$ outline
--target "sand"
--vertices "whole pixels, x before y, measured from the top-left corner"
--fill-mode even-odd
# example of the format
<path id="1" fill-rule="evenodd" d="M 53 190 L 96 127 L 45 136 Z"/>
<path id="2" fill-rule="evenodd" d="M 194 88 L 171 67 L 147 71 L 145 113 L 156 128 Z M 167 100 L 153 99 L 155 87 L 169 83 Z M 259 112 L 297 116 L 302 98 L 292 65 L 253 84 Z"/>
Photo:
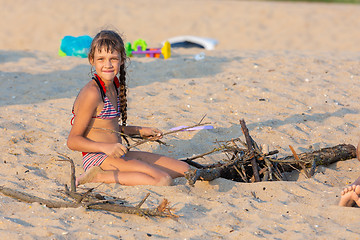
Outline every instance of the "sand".
<path id="1" fill-rule="evenodd" d="M 81 154 L 67 149 L 66 140 L 70 129 L 71 107 L 78 92 L 89 79 L 90 67 L 86 59 L 71 57 L 59 57 L 57 53 L 63 35 L 93 35 L 101 29 L 109 27 L 117 29 L 130 42 L 143 37 L 151 47 L 159 47 L 166 38 L 182 35 L 193 35 L 217 39 L 219 43 L 213 51 L 196 48 L 174 48 L 169 60 L 138 57 L 132 57 L 128 67 L 129 125 L 156 126 L 165 132 L 174 127 L 195 124 L 206 114 L 205 121 L 213 125 L 215 129 L 179 133 L 163 138 L 169 146 L 161 146 L 156 143 L 142 144 L 138 149 L 182 158 L 206 152 L 217 146 L 216 142 L 242 136 L 239 120 L 244 118 L 251 135 L 258 144 L 267 144 L 270 150 L 279 150 L 279 157 L 290 155 L 289 144 L 299 153 L 346 143 L 356 146 L 359 140 L 360 44 L 360 5 L 346 4 L 290 3 L 283 2 L 199 1 L 99 1 L 89 0 L 39 1 L 1 0 L 2 18 L 0 25 L 0 148 L 1 154 L 0 185 L 19 190 L 41 197 L 54 200 L 66 198 L 60 191 L 70 182 L 70 165 L 59 160 L 62 153 L 75 161 L 77 176 L 82 173 Z M 146 194 L 151 193 L 143 207 L 156 207 L 164 198 L 168 199 L 179 219 L 157 218 L 89 210 L 82 207 L 73 209 L 51 209 L 36 203 L 24 203 L 0 194 L 0 239 L 354 239 L 359 238 L 360 209 L 337 206 L 342 188 L 360 176 L 360 164 L 356 158 L 326 166 L 319 166 L 311 180 L 296 172 L 292 173 L 291 181 L 250 183 L 240 183 L 220 178 L 210 182 L 198 182 L 191 188 L 184 178 L 177 178 L 174 186 L 165 187 L 145 186 L 127 187 L 116 184 L 84 184 L 82 188 L 96 187 L 97 192 L 126 199 L 129 204 L 136 205 Z M 200 161 L 215 161 L 224 156 L 218 154 Z M 195 55 L 205 53 L 204 59 L 197 61 Z"/>

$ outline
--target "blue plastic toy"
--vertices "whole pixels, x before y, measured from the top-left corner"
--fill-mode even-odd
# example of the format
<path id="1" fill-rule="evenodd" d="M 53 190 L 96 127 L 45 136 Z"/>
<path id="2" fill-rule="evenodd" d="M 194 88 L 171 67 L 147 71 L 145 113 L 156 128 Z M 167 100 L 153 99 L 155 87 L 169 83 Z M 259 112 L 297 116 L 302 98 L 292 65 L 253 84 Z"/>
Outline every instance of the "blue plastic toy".
<path id="1" fill-rule="evenodd" d="M 88 53 L 91 45 L 92 39 L 90 36 L 86 35 L 77 37 L 69 36 L 65 36 L 61 41 L 61 43 L 59 51 L 59 56 L 74 56 L 83 58 L 87 58 Z"/>

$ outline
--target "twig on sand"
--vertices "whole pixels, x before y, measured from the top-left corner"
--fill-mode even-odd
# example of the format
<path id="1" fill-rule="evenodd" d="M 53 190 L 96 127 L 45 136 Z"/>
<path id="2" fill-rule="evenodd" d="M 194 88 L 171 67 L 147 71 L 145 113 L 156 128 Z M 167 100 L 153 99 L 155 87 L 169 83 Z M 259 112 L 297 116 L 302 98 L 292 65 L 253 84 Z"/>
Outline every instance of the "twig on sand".
<path id="1" fill-rule="evenodd" d="M 179 129 L 163 133 L 163 136 L 171 134 L 182 131 L 192 128 L 200 126 L 210 124 L 208 123 L 198 123 L 200 124 L 196 124 L 192 126 L 186 127 Z M 146 138 L 148 139 L 145 139 L 138 141 L 135 143 L 129 146 L 128 149 L 130 149 L 138 146 L 142 144 L 150 141 L 154 141 L 154 140 L 150 138 Z"/>
<path id="2" fill-rule="evenodd" d="M 67 156 L 63 154 L 59 153 L 56 153 L 59 155 L 64 158 L 66 159 L 61 159 L 61 160 L 59 159 L 58 161 L 66 161 L 70 162 L 71 170 L 71 186 L 70 191 L 72 192 L 76 192 L 76 181 L 75 170 L 75 166 L 73 160 Z"/>
<path id="3" fill-rule="evenodd" d="M 245 137 L 248 149 L 253 157 L 250 159 L 252 167 L 255 180 L 255 182 L 259 182 L 260 180 L 258 169 L 258 165 L 256 161 L 256 156 L 255 158 L 253 146 L 254 144 L 252 139 L 249 134 L 247 127 L 246 127 L 244 119 L 241 119 L 240 122 L 243 134 L 245 135 Z"/>
<path id="4" fill-rule="evenodd" d="M 208 152 L 194 156 L 182 159 L 180 159 L 178 160 L 184 161 L 189 163 L 190 162 L 195 159 L 205 157 L 203 156 L 209 155 L 213 153 L 221 151 L 225 149 L 226 148 L 225 144 L 224 146 L 221 146 L 217 148 L 215 148 L 212 150 Z"/>
<path id="5" fill-rule="evenodd" d="M 304 163 L 300 161 L 300 160 L 296 152 L 292 146 L 290 144 L 289 147 L 293 154 L 295 159 L 299 165 L 300 165 L 303 170 L 305 174 L 306 178 L 311 178 L 311 176 L 307 170 Z"/>

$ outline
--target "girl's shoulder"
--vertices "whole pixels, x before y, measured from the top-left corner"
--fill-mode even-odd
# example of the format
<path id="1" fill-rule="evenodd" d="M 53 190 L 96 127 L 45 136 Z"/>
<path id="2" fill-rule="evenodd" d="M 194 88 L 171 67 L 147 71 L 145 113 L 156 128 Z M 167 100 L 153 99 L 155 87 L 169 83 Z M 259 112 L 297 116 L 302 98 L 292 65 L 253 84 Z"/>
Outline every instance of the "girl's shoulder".
<path id="1" fill-rule="evenodd" d="M 79 97 L 84 97 L 89 100 L 92 99 L 102 100 L 101 99 L 101 93 L 96 83 L 93 82 L 95 81 L 89 81 L 80 91 L 79 93 Z"/>
<path id="2" fill-rule="evenodd" d="M 82 104 L 89 105 L 98 105 L 102 100 L 101 93 L 98 87 L 94 81 L 91 81 L 85 85 L 80 91 L 76 99 L 77 106 L 79 104 L 84 105 Z"/>

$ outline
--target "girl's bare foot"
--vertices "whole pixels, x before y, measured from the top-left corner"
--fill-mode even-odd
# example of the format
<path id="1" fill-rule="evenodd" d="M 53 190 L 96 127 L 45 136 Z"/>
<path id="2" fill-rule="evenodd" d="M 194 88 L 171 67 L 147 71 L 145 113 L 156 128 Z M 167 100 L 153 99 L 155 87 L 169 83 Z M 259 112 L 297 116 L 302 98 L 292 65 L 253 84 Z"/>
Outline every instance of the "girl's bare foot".
<path id="1" fill-rule="evenodd" d="M 352 185 L 350 186 L 349 186 L 342 191 L 341 194 L 342 195 L 339 204 L 339 206 L 351 207 L 356 203 L 359 207 L 360 201 L 360 197 L 359 199 L 360 191 L 360 185 Z"/>
<path id="2" fill-rule="evenodd" d="M 89 170 L 82 174 L 77 178 L 76 179 L 76 186 L 78 186 L 87 183 L 92 182 L 96 182 L 95 179 L 98 174 L 104 172 L 101 168 L 97 166 L 94 166 L 89 169 Z"/>

